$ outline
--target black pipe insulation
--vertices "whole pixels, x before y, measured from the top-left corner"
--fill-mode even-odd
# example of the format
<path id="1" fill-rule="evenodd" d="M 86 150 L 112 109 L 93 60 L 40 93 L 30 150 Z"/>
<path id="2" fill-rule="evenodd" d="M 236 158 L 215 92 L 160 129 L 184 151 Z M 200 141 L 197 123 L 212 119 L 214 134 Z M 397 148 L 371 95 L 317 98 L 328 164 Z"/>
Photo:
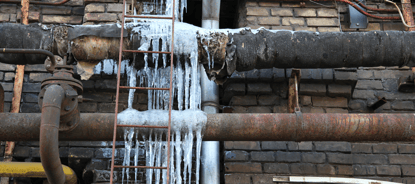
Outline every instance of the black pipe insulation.
<path id="1" fill-rule="evenodd" d="M 266 68 L 319 68 L 393 66 L 407 66 L 414 67 L 415 55 L 415 32 L 391 31 L 351 32 L 330 32 L 324 33 L 300 31 L 271 31 L 263 29 L 251 30 L 242 28 L 231 33 L 220 31 L 209 35 L 211 42 L 206 42 L 203 35 L 199 35 L 199 60 L 203 65 L 208 63 L 207 53 L 203 46 L 210 43 L 208 48 L 211 57 L 214 57 L 215 68 L 207 71 L 210 77 L 214 76 L 217 80 L 225 79 L 235 71 L 243 71 Z M 36 24 L 29 25 L 11 24 L 0 24 L 0 32 L 5 33 L 0 35 L 0 47 L 7 48 L 42 49 L 51 51 L 55 54 L 60 53 L 71 53 L 77 61 L 94 62 L 104 59 L 117 59 L 119 45 L 120 28 L 115 25 L 91 26 L 57 26 L 49 28 Z M 0 62 L 16 64 L 37 64 L 44 63 L 45 55 L 32 55 L 0 54 Z M 128 27 L 124 45 L 124 49 L 135 50 L 140 46 L 140 35 Z M 141 56 L 135 57 L 136 66 L 145 65 Z M 125 59 L 133 59 L 133 54 L 124 54 Z M 105 51 L 100 47 L 106 47 Z"/>

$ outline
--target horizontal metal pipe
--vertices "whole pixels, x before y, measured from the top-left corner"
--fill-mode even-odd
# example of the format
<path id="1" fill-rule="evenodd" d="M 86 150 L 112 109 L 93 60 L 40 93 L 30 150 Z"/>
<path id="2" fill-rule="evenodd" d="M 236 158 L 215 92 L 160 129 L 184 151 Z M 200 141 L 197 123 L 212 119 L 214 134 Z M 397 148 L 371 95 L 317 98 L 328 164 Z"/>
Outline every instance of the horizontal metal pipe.
<path id="1" fill-rule="evenodd" d="M 292 114 L 285 113 L 277 114 L 223 114 L 207 114 L 207 123 L 205 128 L 203 140 L 206 141 L 315 141 L 415 141 L 415 114 L 322 114 L 318 113 Z M 60 132 L 59 136 L 59 140 L 64 141 L 112 141 L 114 114 L 106 113 L 86 113 L 81 115 L 81 121 L 77 127 L 73 130 L 68 132 Z M 0 113 L 0 140 L 5 141 L 34 141 L 39 140 L 40 114 L 32 113 Z M 117 129 L 117 140 L 123 140 L 123 128 Z"/>
<path id="2" fill-rule="evenodd" d="M 61 5 L 69 1 L 70 0 L 63 0 L 59 2 L 49 2 L 37 1 L 33 1 L 29 3 L 31 4 L 46 5 Z M 0 3 L 10 3 L 19 4 L 22 2 L 19 0 L 0 0 Z"/>
<path id="3" fill-rule="evenodd" d="M 55 68 L 56 64 L 56 61 L 54 56 L 52 52 L 46 50 L 40 49 L 28 49 L 10 48 L 0 48 L 0 53 L 7 53 L 24 54 L 40 54 L 48 56 L 51 62 L 51 65 L 48 67 L 46 68 Z"/>
<path id="4" fill-rule="evenodd" d="M 46 178 L 46 174 L 44 169 L 41 163 L 39 162 L 0 162 L 0 177 L 18 177 L 39 178 Z M 65 184 L 75 184 L 77 183 L 77 179 L 76 175 L 73 170 L 69 167 L 64 165 L 62 165 L 65 176 L 66 179 Z"/>

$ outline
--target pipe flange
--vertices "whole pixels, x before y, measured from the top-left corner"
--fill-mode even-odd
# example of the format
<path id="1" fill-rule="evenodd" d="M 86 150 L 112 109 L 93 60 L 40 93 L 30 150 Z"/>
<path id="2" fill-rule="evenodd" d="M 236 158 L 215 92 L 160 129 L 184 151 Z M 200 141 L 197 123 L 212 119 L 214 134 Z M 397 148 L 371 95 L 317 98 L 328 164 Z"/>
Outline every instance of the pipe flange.
<path id="1" fill-rule="evenodd" d="M 70 131 L 74 129 L 79 125 L 80 119 L 80 113 L 78 108 L 76 108 L 70 113 L 66 115 L 60 117 L 59 131 Z"/>
<path id="2" fill-rule="evenodd" d="M 41 87 L 42 89 L 51 84 L 58 84 L 65 83 L 72 87 L 73 88 L 77 90 L 78 95 L 82 95 L 83 91 L 83 87 L 82 83 L 78 80 L 74 78 L 58 77 L 50 77 L 45 79 L 44 79 L 41 84 Z"/>

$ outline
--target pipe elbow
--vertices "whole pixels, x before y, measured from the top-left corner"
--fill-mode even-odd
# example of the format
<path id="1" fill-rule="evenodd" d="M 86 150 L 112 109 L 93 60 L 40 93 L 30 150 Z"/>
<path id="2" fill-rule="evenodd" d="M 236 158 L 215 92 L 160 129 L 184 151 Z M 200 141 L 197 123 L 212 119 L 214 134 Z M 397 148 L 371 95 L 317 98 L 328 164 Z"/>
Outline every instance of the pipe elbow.
<path id="1" fill-rule="evenodd" d="M 40 132 L 40 154 L 42 165 L 44 169 L 49 183 L 58 184 L 64 184 L 66 179 L 64 173 L 61 163 L 59 155 L 59 140 L 58 142 L 59 130 L 60 114 L 62 101 L 65 97 L 64 89 L 60 86 L 56 85 L 52 85 L 47 88 L 44 97 L 42 107 L 41 123 Z"/>

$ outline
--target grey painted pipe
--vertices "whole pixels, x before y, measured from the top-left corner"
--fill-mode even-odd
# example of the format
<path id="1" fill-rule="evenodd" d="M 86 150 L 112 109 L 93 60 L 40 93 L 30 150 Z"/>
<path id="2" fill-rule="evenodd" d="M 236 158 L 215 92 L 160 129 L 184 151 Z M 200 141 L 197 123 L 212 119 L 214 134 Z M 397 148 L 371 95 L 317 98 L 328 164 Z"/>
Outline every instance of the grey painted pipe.
<path id="1" fill-rule="evenodd" d="M 220 145 L 219 141 L 202 141 L 201 160 L 201 165 L 200 180 L 201 184 L 220 184 Z M 204 66 L 200 64 L 201 76 L 200 74 L 201 86 L 201 90 L 202 110 L 209 114 L 214 114 L 219 113 L 219 87 L 214 81 L 210 81 L 206 74 Z M 219 29 L 220 0 L 202 0 L 202 28 L 209 29 Z"/>
<path id="2" fill-rule="evenodd" d="M 52 85 L 46 89 L 45 96 L 43 100 L 41 121 L 39 142 L 40 144 L 40 155 L 41 161 L 47 177 L 49 183 L 58 184 L 64 184 L 66 179 L 60 159 L 59 154 L 59 129 L 60 117 L 61 105 L 64 98 L 65 97 L 64 90 L 61 86 L 56 85 Z"/>

